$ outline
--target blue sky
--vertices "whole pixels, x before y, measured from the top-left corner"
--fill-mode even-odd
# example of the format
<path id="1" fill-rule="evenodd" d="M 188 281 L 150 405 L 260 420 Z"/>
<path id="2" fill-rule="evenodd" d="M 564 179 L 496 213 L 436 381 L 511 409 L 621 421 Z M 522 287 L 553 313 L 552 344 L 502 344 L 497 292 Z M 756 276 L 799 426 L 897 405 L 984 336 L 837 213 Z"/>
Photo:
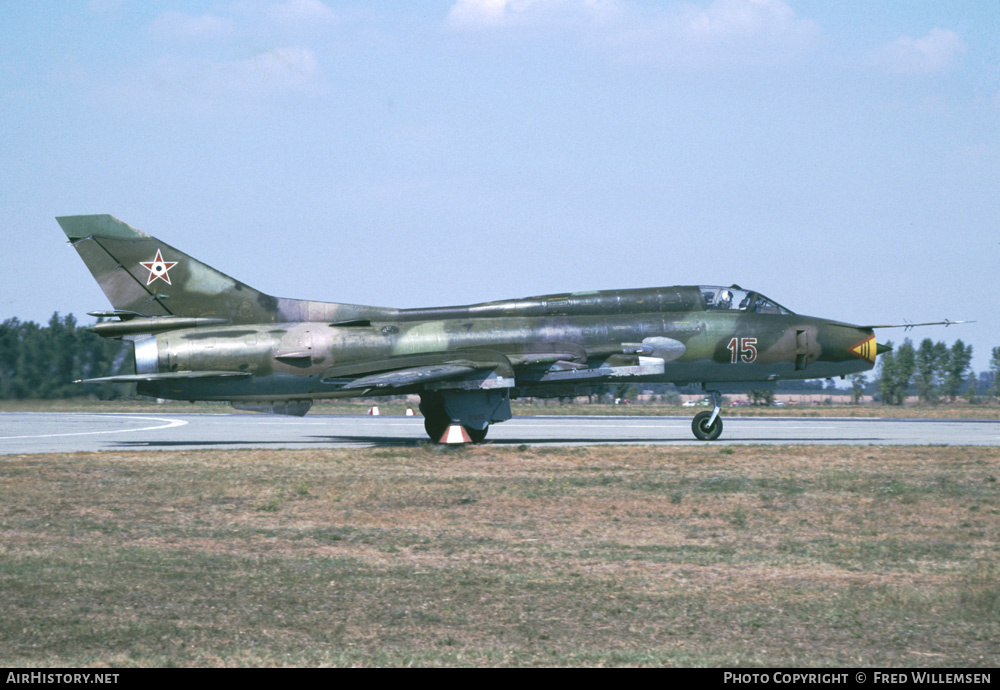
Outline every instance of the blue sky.
<path id="1" fill-rule="evenodd" d="M 458 304 L 555 292 L 684 284 L 738 284 L 759 290 L 795 311 L 862 324 L 973 318 L 977 324 L 913 331 L 909 337 L 973 343 L 977 371 L 987 367 L 990 348 L 1000 345 L 997 278 L 1000 248 L 1000 2 L 838 2 L 763 0 L 652 2 L 636 0 L 458 0 L 420 3 L 253 0 L 186 2 L 91 0 L 0 4 L 0 317 L 46 321 L 53 311 L 83 315 L 108 304 L 53 220 L 56 215 L 109 212 L 263 291 L 280 296 L 403 307 Z M 902 340 L 903 331 L 880 332 L 880 340 Z"/>

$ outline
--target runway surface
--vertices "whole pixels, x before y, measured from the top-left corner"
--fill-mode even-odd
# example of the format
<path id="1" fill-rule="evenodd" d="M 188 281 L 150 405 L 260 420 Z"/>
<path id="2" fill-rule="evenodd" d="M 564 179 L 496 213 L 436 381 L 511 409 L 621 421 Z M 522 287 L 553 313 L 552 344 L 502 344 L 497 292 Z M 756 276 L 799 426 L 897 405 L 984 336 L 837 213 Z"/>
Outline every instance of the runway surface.
<path id="1" fill-rule="evenodd" d="M 301 418 L 238 414 L 136 414 L 0 413 L 0 454 L 45 453 L 139 449 L 337 448 L 420 444 L 427 442 L 422 417 L 311 415 Z M 1000 420 L 950 420 L 858 418 L 724 417 L 723 438 L 713 442 L 698 441 L 692 436 L 689 417 L 519 417 L 491 427 L 487 442 L 500 445 L 584 445 L 595 444 L 726 445 L 747 444 L 1000 445 Z"/>

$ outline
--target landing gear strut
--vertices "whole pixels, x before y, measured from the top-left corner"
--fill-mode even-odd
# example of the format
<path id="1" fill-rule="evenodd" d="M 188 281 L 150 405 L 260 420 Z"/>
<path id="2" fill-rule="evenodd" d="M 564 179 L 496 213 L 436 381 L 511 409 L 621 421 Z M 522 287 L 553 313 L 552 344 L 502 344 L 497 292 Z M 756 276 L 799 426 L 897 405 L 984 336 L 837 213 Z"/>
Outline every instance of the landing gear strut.
<path id="1" fill-rule="evenodd" d="M 723 427 L 723 423 L 719 414 L 721 410 L 721 393 L 717 391 L 710 391 L 714 407 L 711 412 L 705 411 L 698 413 L 694 418 L 692 424 L 692 430 L 696 438 L 709 441 L 718 439 L 721 434 Z"/>

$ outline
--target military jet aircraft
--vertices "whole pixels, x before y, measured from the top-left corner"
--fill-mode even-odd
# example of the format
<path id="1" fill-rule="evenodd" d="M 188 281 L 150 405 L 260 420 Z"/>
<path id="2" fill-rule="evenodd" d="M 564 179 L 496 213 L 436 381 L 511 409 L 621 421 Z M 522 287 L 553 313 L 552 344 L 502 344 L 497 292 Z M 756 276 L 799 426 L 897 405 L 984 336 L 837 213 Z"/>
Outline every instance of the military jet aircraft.
<path id="1" fill-rule="evenodd" d="M 91 316 L 113 318 L 90 327 L 100 335 L 133 341 L 136 374 L 85 380 L 89 382 L 135 382 L 138 394 L 166 399 L 228 401 L 238 409 L 303 416 L 316 399 L 418 394 L 426 432 L 437 443 L 450 428 L 462 428 L 470 441 L 483 442 L 490 425 L 511 419 L 511 398 L 564 396 L 610 382 L 700 384 L 712 398 L 715 408 L 696 414 L 691 427 L 697 439 L 717 440 L 724 426 L 719 415 L 722 392 L 773 388 L 779 380 L 827 378 L 869 370 L 887 346 L 876 343 L 873 328 L 795 314 L 762 294 L 736 286 L 681 286 L 556 294 L 462 306 L 401 309 L 278 298 L 260 292 L 107 214 L 58 217 L 57 221 L 111 302 L 113 310 L 90 312 Z"/>

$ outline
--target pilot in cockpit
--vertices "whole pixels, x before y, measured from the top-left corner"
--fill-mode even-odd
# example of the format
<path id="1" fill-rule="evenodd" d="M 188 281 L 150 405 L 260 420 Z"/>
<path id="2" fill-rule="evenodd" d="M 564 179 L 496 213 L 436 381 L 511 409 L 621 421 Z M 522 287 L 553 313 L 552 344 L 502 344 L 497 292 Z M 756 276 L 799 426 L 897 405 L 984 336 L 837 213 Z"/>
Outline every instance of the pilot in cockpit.
<path id="1" fill-rule="evenodd" d="M 727 289 L 721 292 L 716 307 L 723 309 L 732 309 L 733 292 Z"/>

